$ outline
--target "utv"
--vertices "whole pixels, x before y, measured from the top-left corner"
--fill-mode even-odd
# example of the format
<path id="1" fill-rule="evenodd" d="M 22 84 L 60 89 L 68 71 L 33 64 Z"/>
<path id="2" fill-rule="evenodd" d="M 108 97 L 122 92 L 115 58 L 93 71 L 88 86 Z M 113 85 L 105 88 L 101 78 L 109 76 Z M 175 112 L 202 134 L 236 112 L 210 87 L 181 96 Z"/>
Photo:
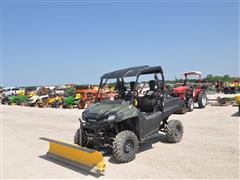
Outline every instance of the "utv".
<path id="1" fill-rule="evenodd" d="M 175 97 L 167 96 L 164 90 L 164 78 L 162 68 L 159 66 L 155 67 L 143 66 L 137 67 L 123 69 L 102 75 L 96 99 L 97 103 L 85 110 L 82 114 L 82 118 L 80 118 L 80 127 L 75 134 L 74 139 L 74 143 L 83 147 L 86 147 L 98 150 L 104 153 L 111 152 L 115 160 L 119 162 L 128 162 L 134 159 L 137 152 L 139 143 L 145 142 L 149 140 L 150 136 L 156 134 L 160 131 L 166 134 L 168 142 L 173 143 L 177 143 L 181 141 L 183 134 L 183 124 L 178 120 L 168 120 L 169 116 L 179 110 L 182 106 L 182 102 L 179 97 Z M 101 88 L 105 86 L 108 80 L 115 80 L 118 96 L 113 100 L 103 100 L 99 102 L 98 96 Z M 151 76 L 151 80 L 149 82 L 149 89 L 144 96 L 139 96 L 139 90 L 138 86 L 139 82 L 139 78 L 146 75 Z M 126 78 L 135 78 L 130 83 L 126 83 Z M 129 90 L 126 88 L 126 84 L 130 84 Z"/>

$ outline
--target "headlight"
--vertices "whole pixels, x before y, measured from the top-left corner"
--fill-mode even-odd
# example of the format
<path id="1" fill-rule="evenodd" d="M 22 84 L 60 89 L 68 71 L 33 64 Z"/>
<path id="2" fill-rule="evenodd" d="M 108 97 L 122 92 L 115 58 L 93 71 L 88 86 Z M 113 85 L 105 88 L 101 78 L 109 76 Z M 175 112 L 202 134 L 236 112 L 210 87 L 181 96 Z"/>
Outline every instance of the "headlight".
<path id="1" fill-rule="evenodd" d="M 82 114 L 82 119 L 85 120 L 86 118 L 84 112 Z"/>
<path id="2" fill-rule="evenodd" d="M 86 123 L 86 120 L 81 118 L 79 118 L 80 123 Z"/>
<path id="3" fill-rule="evenodd" d="M 82 118 L 79 118 L 80 122 L 86 123 L 84 122 L 86 122 L 86 118 L 84 114 L 84 111 L 82 114 Z"/>
<path id="4" fill-rule="evenodd" d="M 107 119 L 108 121 L 112 121 L 116 119 L 116 115 L 109 115 Z"/>

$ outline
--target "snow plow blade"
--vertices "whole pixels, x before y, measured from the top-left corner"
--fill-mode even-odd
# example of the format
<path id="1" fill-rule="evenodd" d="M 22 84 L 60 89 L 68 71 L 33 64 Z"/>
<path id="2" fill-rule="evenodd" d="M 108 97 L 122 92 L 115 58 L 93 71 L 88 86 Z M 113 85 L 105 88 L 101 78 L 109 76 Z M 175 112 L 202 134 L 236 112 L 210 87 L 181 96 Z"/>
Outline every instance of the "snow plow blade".
<path id="1" fill-rule="evenodd" d="M 41 139 L 49 142 L 49 150 L 46 155 L 48 159 L 48 157 L 70 165 L 84 170 L 89 171 L 96 174 L 100 174 L 104 172 L 106 166 L 103 157 L 102 153 L 98 151 L 90 149 L 75 145 L 71 144 L 69 144 L 59 141 L 46 138 L 39 138 Z"/>

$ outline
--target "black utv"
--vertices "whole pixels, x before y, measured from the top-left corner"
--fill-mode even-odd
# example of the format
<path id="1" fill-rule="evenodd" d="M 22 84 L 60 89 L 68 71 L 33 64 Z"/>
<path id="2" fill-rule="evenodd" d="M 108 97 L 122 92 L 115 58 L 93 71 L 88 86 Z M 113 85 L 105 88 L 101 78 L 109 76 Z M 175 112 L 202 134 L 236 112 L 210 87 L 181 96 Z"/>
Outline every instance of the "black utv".
<path id="1" fill-rule="evenodd" d="M 105 74 L 101 78 L 98 93 L 99 94 L 101 88 L 102 88 L 110 81 L 115 81 L 117 95 L 114 100 L 104 100 L 100 101 L 97 94 L 96 103 L 84 111 L 80 119 L 80 127 L 77 131 L 74 137 L 74 143 L 81 146 L 105 152 L 106 150 L 110 150 L 114 158 L 119 162 L 128 162 L 134 159 L 137 152 L 139 143 L 148 141 L 149 137 L 157 133 L 160 131 L 165 133 L 167 140 L 171 143 L 177 143 L 181 141 L 183 134 L 183 124 L 178 120 L 168 120 L 169 116 L 177 111 L 181 108 L 182 104 L 181 100 L 177 97 L 170 97 L 165 90 L 164 77 L 162 69 L 160 66 L 155 67 L 143 66 L 139 66 L 120 70 Z M 149 84 L 149 89 L 144 94 L 140 94 L 141 90 L 139 86 L 140 80 L 145 77 L 150 77 Z M 128 82 L 125 81 L 130 78 L 135 80 L 127 83 Z"/>

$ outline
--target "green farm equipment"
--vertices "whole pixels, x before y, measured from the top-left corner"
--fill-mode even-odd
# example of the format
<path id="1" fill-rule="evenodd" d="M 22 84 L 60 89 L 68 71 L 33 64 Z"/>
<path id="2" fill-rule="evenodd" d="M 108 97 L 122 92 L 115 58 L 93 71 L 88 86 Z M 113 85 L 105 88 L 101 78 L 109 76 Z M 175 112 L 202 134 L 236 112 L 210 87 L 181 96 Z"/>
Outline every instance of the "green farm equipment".
<path id="1" fill-rule="evenodd" d="M 10 96 L 9 99 L 8 104 L 11 105 L 25 105 L 25 102 L 26 104 L 28 100 L 28 96 L 24 95 L 12 95 L 14 96 Z"/>
<path id="2" fill-rule="evenodd" d="M 75 96 L 73 95 L 65 97 L 63 104 L 63 108 L 80 108 L 81 100 L 81 96 L 80 94 L 76 94 Z"/>

